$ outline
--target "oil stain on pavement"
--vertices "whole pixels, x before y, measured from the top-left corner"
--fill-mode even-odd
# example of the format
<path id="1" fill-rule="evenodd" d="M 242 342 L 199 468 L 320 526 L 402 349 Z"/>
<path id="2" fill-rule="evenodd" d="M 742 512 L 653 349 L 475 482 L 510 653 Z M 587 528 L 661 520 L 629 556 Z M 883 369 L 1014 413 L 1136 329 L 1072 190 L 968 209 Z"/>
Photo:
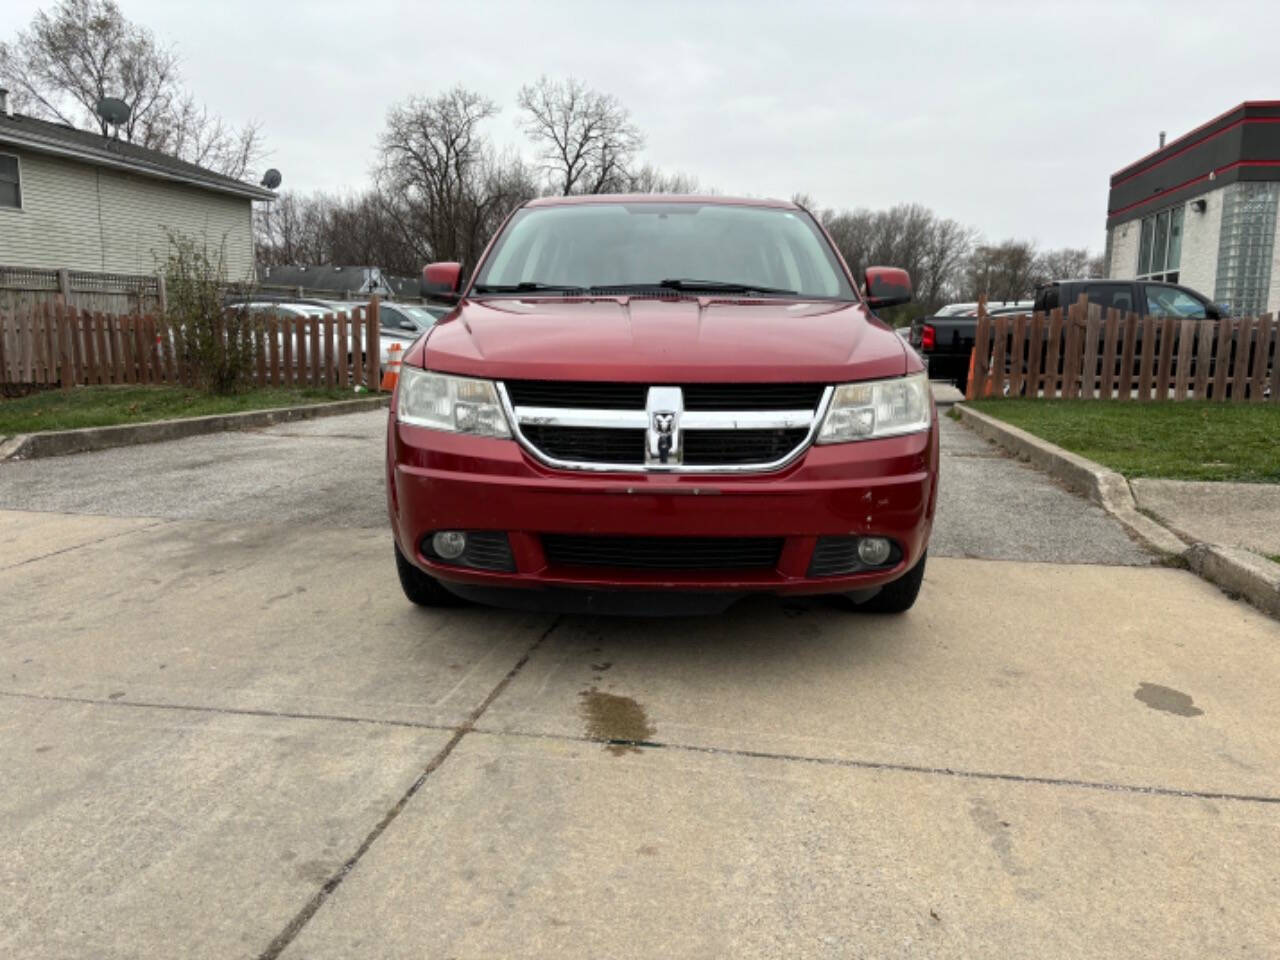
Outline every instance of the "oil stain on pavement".
<path id="1" fill-rule="evenodd" d="M 1193 717 L 1202 715 L 1204 711 L 1194 706 L 1192 697 L 1174 689 L 1156 684 L 1140 682 L 1139 687 L 1134 693 L 1134 697 L 1151 708 L 1185 717 Z"/>
<path id="2" fill-rule="evenodd" d="M 580 709 L 587 728 L 587 734 L 593 739 L 606 742 L 607 749 L 616 756 L 629 752 L 639 752 L 638 744 L 649 742 L 656 731 L 650 723 L 642 706 L 632 698 L 607 693 L 591 688 L 580 693 Z"/>

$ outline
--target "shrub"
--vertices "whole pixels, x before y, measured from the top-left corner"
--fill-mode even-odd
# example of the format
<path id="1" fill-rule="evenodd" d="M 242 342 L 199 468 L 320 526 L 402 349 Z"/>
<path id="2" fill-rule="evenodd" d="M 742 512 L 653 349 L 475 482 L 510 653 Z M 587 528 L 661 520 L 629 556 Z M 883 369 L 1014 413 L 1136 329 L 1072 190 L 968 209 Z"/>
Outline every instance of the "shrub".
<path id="1" fill-rule="evenodd" d="M 208 246 L 189 237 L 170 232 L 169 237 L 169 255 L 164 267 L 166 282 L 166 324 L 176 335 L 176 345 L 188 370 L 192 370 L 199 385 L 213 394 L 232 394 L 249 381 L 255 365 L 254 334 L 259 322 L 244 305 L 224 306 L 223 300 L 227 285 L 224 250 L 220 247 L 211 255 Z"/>

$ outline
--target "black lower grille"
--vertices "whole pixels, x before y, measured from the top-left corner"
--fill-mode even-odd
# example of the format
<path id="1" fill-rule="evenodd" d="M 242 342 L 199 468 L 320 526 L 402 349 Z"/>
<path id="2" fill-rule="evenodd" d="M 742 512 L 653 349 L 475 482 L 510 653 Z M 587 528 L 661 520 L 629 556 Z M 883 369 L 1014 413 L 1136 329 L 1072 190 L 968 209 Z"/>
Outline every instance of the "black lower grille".
<path id="1" fill-rule="evenodd" d="M 684 455 L 683 462 L 688 465 L 736 465 L 769 463 L 783 458 L 803 442 L 810 431 L 807 427 L 793 429 L 759 430 L 734 429 L 690 430 L 683 432 Z"/>
<path id="2" fill-rule="evenodd" d="M 595 566 L 679 570 L 776 569 L 784 538 L 702 537 L 647 537 L 543 534 L 542 543 L 548 562 L 556 566 Z"/>
<path id="3" fill-rule="evenodd" d="M 554 426 L 538 424 L 525 424 L 520 428 L 527 439 L 547 456 L 564 461 L 639 465 L 644 463 L 645 435 L 644 429 L 625 429 Z"/>

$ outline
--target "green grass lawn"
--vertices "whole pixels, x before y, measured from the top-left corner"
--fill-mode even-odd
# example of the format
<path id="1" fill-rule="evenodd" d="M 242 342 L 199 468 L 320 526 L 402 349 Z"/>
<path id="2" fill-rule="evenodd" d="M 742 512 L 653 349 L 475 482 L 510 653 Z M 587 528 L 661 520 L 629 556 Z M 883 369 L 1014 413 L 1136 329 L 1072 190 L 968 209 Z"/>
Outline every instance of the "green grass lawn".
<path id="1" fill-rule="evenodd" d="M 1044 400 L 1019 398 L 1011 399 L 983 399 L 969 404 L 976 409 L 997 417 L 1071 451 L 1115 469 L 1127 477 L 1159 477 L 1186 480 L 1280 482 L 1280 404 L 1216 404 L 1208 402 L 1179 402 L 1144 404 L 1089 400 Z"/>
<path id="2" fill-rule="evenodd" d="M 69 391 L 49 390 L 14 399 L 0 399 L 0 436 L 15 434 L 173 419 L 325 402 L 356 397 L 350 389 L 272 388 L 256 389 L 229 396 L 213 396 L 188 388 L 155 386 L 145 387 L 111 386 L 107 387 L 82 387 Z"/>

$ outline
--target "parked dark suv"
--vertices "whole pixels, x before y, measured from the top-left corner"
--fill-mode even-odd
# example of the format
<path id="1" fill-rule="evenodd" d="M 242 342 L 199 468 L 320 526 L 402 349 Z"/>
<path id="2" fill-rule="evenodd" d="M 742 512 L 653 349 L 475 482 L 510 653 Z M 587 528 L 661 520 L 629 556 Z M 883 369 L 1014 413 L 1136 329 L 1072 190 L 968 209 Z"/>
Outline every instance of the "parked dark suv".
<path id="1" fill-rule="evenodd" d="M 1221 319 L 1222 310 L 1206 297 L 1190 288 L 1170 283 L 1153 281 L 1085 279 L 1054 281 L 1037 287 L 1034 302 L 1034 310 L 1047 312 L 1059 307 L 1066 308 L 1076 301 L 1082 293 L 1086 295 L 1090 303 L 1098 304 L 1104 311 L 1113 307 L 1126 312 L 1133 311 L 1141 315 L 1186 317 L 1204 319 Z"/>
<path id="2" fill-rule="evenodd" d="M 1223 310 L 1203 295 L 1189 288 L 1171 283 L 1135 280 L 1078 279 L 1055 281 L 1038 285 L 1031 309 L 1001 304 L 989 304 L 988 314 L 1046 312 L 1060 307 L 1066 310 L 1082 293 L 1104 310 L 1114 307 L 1125 312 L 1133 311 L 1142 316 L 1168 316 L 1220 320 Z M 977 323 L 976 308 L 960 314 L 931 316 L 913 321 L 908 341 L 927 362 L 930 379 L 953 380 L 962 392 L 967 386 L 970 353 L 974 345 Z"/>

